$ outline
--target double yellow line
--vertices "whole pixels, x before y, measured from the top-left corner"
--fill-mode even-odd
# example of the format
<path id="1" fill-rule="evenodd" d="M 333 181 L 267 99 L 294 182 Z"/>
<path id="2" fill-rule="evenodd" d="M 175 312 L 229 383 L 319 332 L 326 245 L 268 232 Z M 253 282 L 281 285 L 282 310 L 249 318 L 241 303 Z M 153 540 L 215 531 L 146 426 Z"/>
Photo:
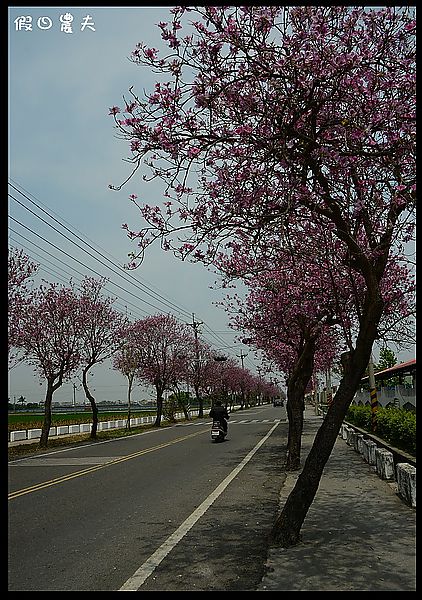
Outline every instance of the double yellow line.
<path id="1" fill-rule="evenodd" d="M 207 429 L 203 429 L 194 433 L 181 437 L 171 441 L 167 442 L 127 455 L 115 459 L 109 462 L 94 466 L 56 478 L 25 488 L 11 492 L 8 496 L 9 500 L 58 484 L 116 464 L 132 459 L 157 450 L 167 447 L 185 440 L 191 438 L 198 436 L 208 430 L 208 426 Z"/>

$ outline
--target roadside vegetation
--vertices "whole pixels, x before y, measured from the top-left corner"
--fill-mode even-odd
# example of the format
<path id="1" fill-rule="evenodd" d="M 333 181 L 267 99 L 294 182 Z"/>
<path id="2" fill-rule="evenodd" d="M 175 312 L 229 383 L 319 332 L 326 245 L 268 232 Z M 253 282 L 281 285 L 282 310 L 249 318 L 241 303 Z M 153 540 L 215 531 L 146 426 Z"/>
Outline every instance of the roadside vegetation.
<path id="1" fill-rule="evenodd" d="M 377 424 L 376 435 L 397 448 L 416 456 L 416 414 L 410 411 L 400 408 L 385 408 L 379 407 L 377 411 Z M 371 406 L 350 405 L 345 420 L 368 432 L 372 432 L 372 421 Z"/>

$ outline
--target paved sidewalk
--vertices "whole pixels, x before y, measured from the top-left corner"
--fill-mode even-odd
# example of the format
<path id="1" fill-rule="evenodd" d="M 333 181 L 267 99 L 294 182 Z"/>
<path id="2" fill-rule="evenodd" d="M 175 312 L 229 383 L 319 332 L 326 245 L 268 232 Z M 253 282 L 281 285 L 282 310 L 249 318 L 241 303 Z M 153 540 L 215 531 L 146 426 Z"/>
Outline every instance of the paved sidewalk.
<path id="1" fill-rule="evenodd" d="M 256 591 L 416 591 L 416 510 L 408 506 L 397 496 L 395 484 L 381 480 L 372 467 L 339 436 L 324 471 L 317 494 L 302 527 L 302 543 L 289 549 L 271 548 L 267 562 L 268 571 Z M 313 415 L 312 409 L 306 409 L 303 439 L 303 460 L 310 448 L 322 418 Z M 282 507 L 295 482 L 299 472 L 289 474 L 281 491 L 280 503 Z"/>

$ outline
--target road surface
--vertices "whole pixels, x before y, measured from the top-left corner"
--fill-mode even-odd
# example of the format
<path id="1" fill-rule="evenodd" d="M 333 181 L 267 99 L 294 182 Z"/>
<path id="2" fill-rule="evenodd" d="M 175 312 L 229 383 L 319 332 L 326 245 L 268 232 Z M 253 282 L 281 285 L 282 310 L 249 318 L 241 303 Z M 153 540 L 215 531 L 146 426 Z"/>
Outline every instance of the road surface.
<path id="1" fill-rule="evenodd" d="M 282 468 L 285 452 L 287 429 L 285 408 L 266 406 L 232 413 L 227 441 L 217 444 L 210 441 L 210 419 L 203 419 L 164 428 L 148 430 L 134 436 L 64 448 L 9 462 L 9 591 L 255 591 L 263 575 L 268 545 L 267 540 L 279 506 L 279 493 L 285 478 Z"/>

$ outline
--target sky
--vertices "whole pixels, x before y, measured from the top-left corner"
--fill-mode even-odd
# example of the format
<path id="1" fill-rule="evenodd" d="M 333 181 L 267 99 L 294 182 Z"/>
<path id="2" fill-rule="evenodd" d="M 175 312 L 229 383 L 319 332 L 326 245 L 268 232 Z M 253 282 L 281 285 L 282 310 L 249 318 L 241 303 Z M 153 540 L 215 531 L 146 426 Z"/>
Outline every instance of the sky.
<path id="1" fill-rule="evenodd" d="M 154 74 L 131 63 L 129 57 L 136 44 L 141 41 L 157 48 L 164 47 L 156 23 L 169 20 L 169 7 L 75 7 L 71 6 L 35 7 L 9 6 L 9 40 L 8 51 L 9 91 L 9 231 L 9 245 L 24 250 L 40 267 L 35 286 L 43 279 L 65 285 L 71 279 L 77 283 L 86 275 L 108 277 L 105 293 L 116 299 L 115 307 L 135 319 L 158 313 L 170 313 L 185 322 L 200 321 L 200 337 L 209 343 L 216 352 L 233 358 L 241 365 L 240 355 L 244 354 L 244 366 L 255 373 L 260 363 L 251 349 L 235 340 L 236 333 L 229 328 L 227 314 L 214 304 L 222 299 L 224 292 L 215 287 L 216 276 L 202 265 L 182 262 L 157 247 L 151 248 L 143 265 L 135 271 L 124 271 L 123 266 L 128 260 L 128 253 L 136 250 L 135 242 L 130 241 L 120 225 L 127 222 L 132 230 L 141 222 L 138 211 L 128 198 L 132 193 L 149 203 L 160 203 L 163 190 L 157 182 L 148 184 L 135 177 L 120 191 L 111 191 L 108 184 L 119 185 L 130 173 L 130 166 L 123 159 L 129 155 L 127 142 L 117 138 L 109 108 L 121 104 L 131 85 L 139 92 L 152 89 L 156 80 Z M 9 370 L 9 398 L 24 396 L 27 402 L 44 401 L 45 383 L 27 364 Z M 97 400 L 126 400 L 127 381 L 106 362 L 93 368 L 92 390 Z M 83 402 L 83 391 L 78 380 L 74 378 L 76 389 L 71 381 L 55 392 L 53 402 Z M 154 398 L 153 389 L 141 389 L 133 394 L 133 400 Z"/>
<path id="2" fill-rule="evenodd" d="M 40 7 L 8 6 L 9 184 L 8 189 L 9 245 L 22 249 L 40 266 L 35 285 L 42 279 L 66 285 L 71 277 L 77 283 L 86 275 L 109 278 L 105 291 L 117 300 L 114 306 L 135 320 L 153 314 L 169 312 L 184 322 L 201 321 L 200 334 L 218 353 L 234 358 L 241 364 L 240 354 L 246 355 L 243 365 L 256 374 L 261 361 L 250 349 L 236 340 L 236 333 L 229 329 L 227 313 L 215 305 L 226 294 L 215 287 L 216 276 L 202 265 L 182 262 L 157 246 L 150 249 L 142 266 L 135 271 L 125 271 L 122 266 L 128 261 L 128 253 L 136 250 L 135 242 L 130 241 L 121 226 L 126 222 L 132 230 L 141 222 L 138 210 L 129 200 L 129 194 L 136 194 L 139 200 L 158 205 L 163 197 L 159 182 L 145 183 L 135 176 L 119 191 L 111 191 L 108 186 L 121 184 L 130 173 L 130 165 L 123 159 L 129 155 L 128 143 L 117 138 L 109 108 L 122 105 L 132 84 L 136 93 L 152 90 L 157 77 L 153 73 L 132 63 L 128 58 L 139 41 L 156 48 L 164 48 L 157 25 L 161 21 L 168 21 L 171 6 L 135 7 L 80 7 L 66 6 Z M 32 367 L 23 364 L 9 371 L 9 398 L 24 396 L 27 402 L 44 401 L 46 383 L 35 374 Z M 97 400 L 117 401 L 126 399 L 126 380 L 107 363 L 93 367 L 92 391 Z M 83 402 L 84 397 L 79 381 L 75 379 L 55 392 L 53 402 Z M 133 400 L 154 398 L 154 390 L 143 388 L 133 394 Z M 397 355 L 399 363 L 415 357 L 405 351 Z M 283 380 L 278 372 L 270 376 Z"/>

